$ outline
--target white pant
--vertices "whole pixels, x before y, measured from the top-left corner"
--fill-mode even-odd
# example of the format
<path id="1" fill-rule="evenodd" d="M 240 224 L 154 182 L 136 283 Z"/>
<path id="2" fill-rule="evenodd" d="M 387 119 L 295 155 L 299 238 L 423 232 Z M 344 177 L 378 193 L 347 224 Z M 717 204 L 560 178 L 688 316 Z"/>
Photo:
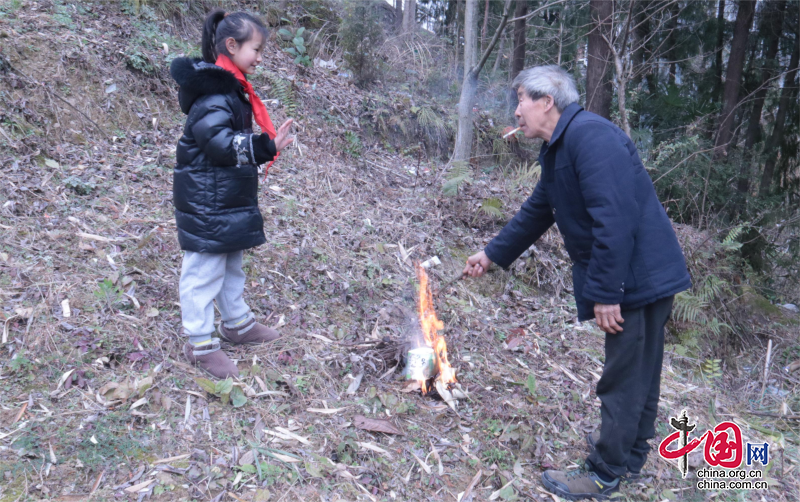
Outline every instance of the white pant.
<path id="1" fill-rule="evenodd" d="M 186 251 L 183 258 L 179 288 L 182 320 L 185 335 L 206 335 L 214 332 L 214 308 L 213 303 L 215 299 L 222 316 L 222 321 L 227 323 L 240 321 L 250 315 L 250 309 L 243 299 L 244 286 L 246 277 L 242 268 L 243 251 L 224 254 L 212 254 Z"/>

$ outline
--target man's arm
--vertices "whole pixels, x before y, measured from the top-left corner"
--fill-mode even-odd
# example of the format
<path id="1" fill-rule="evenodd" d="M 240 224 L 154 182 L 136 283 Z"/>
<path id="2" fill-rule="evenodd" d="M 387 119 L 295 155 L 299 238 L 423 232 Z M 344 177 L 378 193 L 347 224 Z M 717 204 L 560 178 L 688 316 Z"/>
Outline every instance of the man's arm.
<path id="1" fill-rule="evenodd" d="M 507 268 L 547 230 L 555 221 L 541 180 L 535 188 L 533 194 L 525 201 L 516 215 L 486 247 L 484 251 L 489 259 L 503 268 Z"/>
<path id="2" fill-rule="evenodd" d="M 613 129 L 602 124 L 589 123 L 573 130 L 571 141 L 573 146 L 575 166 L 586 208 L 593 220 L 592 231 L 594 241 L 585 282 L 582 293 L 583 297 L 599 304 L 616 305 L 623 301 L 625 286 L 624 282 L 629 269 L 639 222 L 639 208 L 635 198 L 634 167 L 630 153 L 622 140 Z"/>

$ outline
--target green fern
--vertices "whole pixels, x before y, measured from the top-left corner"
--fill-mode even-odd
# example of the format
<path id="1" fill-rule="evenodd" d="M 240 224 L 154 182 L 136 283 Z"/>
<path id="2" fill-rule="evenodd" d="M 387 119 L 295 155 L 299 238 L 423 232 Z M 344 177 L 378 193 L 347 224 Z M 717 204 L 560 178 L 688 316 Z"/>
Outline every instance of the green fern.
<path id="1" fill-rule="evenodd" d="M 744 243 L 737 241 L 745 229 L 747 224 L 741 224 L 731 229 L 727 236 L 723 240 L 721 244 L 723 248 L 729 251 L 732 251 L 740 249 Z"/>
<path id="2" fill-rule="evenodd" d="M 704 302 L 710 302 L 719 297 L 727 287 L 728 283 L 724 280 L 712 274 L 707 276 L 698 290 L 697 296 Z"/>
<path id="3" fill-rule="evenodd" d="M 709 305 L 701 298 L 692 294 L 691 292 L 685 291 L 675 295 L 674 306 L 674 317 L 682 322 L 695 323 L 701 318 L 703 310 Z"/>
<path id="4" fill-rule="evenodd" d="M 278 99 L 286 111 L 287 115 L 294 117 L 296 114 L 298 103 L 293 88 L 292 82 L 281 78 L 271 72 L 267 72 L 266 76 L 272 87 L 272 95 L 274 99 Z"/>
<path id="5" fill-rule="evenodd" d="M 480 209 L 486 214 L 493 217 L 498 218 L 503 218 L 502 207 L 502 201 L 497 198 L 488 198 L 483 200 Z"/>
<path id="6" fill-rule="evenodd" d="M 706 359 L 701 366 L 701 371 L 706 377 L 712 381 L 722 376 L 721 359 Z"/>
<path id="7" fill-rule="evenodd" d="M 452 164 L 450 171 L 445 176 L 447 180 L 442 188 L 444 195 L 451 196 L 456 196 L 461 185 L 466 182 L 468 183 L 472 181 L 472 169 L 468 162 L 464 161 L 457 161 Z"/>

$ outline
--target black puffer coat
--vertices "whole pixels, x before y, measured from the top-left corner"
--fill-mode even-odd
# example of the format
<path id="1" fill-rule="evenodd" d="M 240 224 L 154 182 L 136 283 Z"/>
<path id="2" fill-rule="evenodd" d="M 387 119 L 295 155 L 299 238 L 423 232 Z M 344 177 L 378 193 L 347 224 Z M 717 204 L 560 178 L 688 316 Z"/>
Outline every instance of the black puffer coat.
<path id="1" fill-rule="evenodd" d="M 183 250 L 206 253 L 222 254 L 255 247 L 266 242 L 261 214 L 258 207 L 258 165 L 273 159 L 277 152 L 273 141 L 265 134 L 252 134 L 252 109 L 239 83 L 231 73 L 215 65 L 187 58 L 180 58 L 173 61 L 169 71 L 180 87 L 179 100 L 182 111 L 188 115 L 182 136 L 177 147 L 173 189 L 173 199 L 180 246 Z"/>

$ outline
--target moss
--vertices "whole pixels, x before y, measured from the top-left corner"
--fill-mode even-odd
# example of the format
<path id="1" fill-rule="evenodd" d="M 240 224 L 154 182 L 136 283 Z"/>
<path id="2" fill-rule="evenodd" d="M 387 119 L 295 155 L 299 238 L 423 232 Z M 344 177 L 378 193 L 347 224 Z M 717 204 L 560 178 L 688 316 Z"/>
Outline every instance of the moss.
<path id="1" fill-rule="evenodd" d="M 782 316 L 783 313 L 780 308 L 772 304 L 768 299 L 749 288 L 745 293 L 743 300 L 749 308 L 753 309 L 755 314 L 759 314 L 767 316 Z"/>

